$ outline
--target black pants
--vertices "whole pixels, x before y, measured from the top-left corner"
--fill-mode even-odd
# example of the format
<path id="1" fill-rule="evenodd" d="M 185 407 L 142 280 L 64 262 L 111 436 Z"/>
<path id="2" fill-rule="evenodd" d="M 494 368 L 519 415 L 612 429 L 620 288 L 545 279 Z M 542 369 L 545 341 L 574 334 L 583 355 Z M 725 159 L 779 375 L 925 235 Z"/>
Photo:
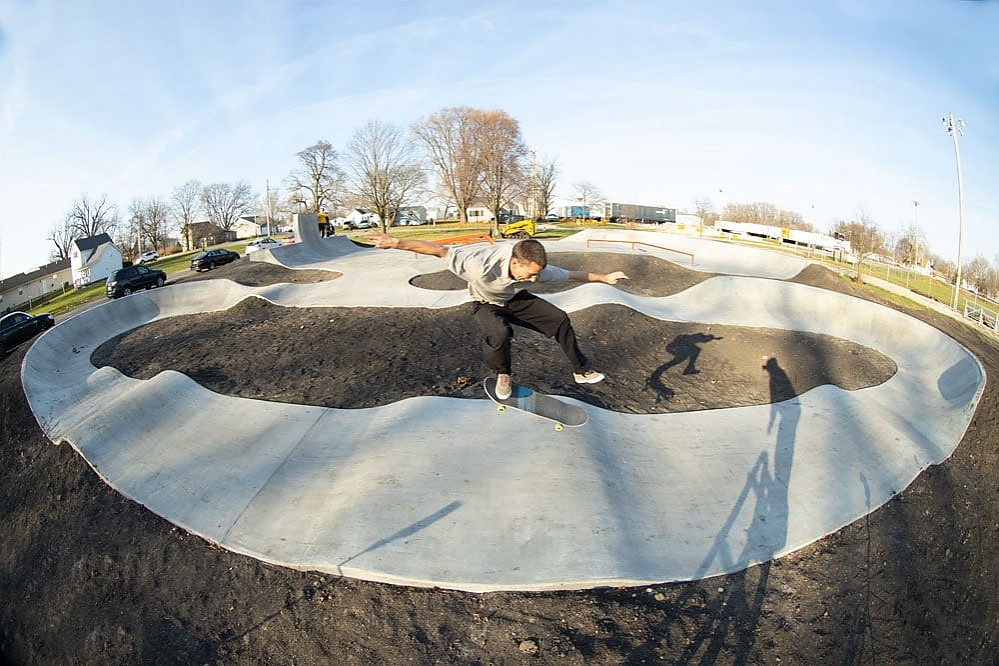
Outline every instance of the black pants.
<path id="1" fill-rule="evenodd" d="M 512 324 L 536 331 L 550 338 L 556 339 L 573 368 L 573 372 L 581 372 L 589 368 L 589 362 L 579 349 L 574 331 L 567 314 L 559 308 L 527 291 L 520 291 L 503 306 L 473 301 L 472 308 L 473 318 L 486 335 L 483 344 L 484 359 L 487 366 L 494 373 L 511 374 L 511 342 L 513 337 Z"/>

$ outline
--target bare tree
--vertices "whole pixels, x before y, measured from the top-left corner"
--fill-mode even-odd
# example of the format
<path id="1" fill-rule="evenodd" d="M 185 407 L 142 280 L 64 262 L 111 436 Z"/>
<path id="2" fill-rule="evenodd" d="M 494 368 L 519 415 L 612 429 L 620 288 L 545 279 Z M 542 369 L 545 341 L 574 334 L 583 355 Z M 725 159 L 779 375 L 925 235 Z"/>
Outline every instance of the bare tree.
<path id="1" fill-rule="evenodd" d="M 414 146 L 406 139 L 403 129 L 380 120 L 370 120 L 353 135 L 346 148 L 349 175 L 354 195 L 359 203 L 378 214 L 384 231 L 391 225 L 398 211 L 410 196 L 419 191 L 424 183 L 424 174 L 416 159 Z"/>
<path id="2" fill-rule="evenodd" d="M 184 229 L 195 222 L 202 212 L 202 195 L 204 188 L 200 181 L 192 179 L 174 189 L 170 197 L 171 210 L 179 233 L 182 237 Z"/>
<path id="3" fill-rule="evenodd" d="M 103 195 L 98 199 L 91 200 L 88 195 L 84 194 L 79 201 L 75 202 L 72 209 L 66 215 L 67 224 L 73 229 L 74 238 L 87 238 L 104 233 L 113 236 L 119 221 L 116 205 L 107 201 L 107 196 Z"/>
<path id="4" fill-rule="evenodd" d="M 132 249 L 135 256 L 148 248 L 159 251 L 164 249 L 166 240 L 169 234 L 168 226 L 170 219 L 170 208 L 165 201 L 157 197 L 151 197 L 144 199 L 137 199 L 132 202 L 129 208 L 129 216 L 125 230 L 125 237 L 119 239 L 118 246 L 123 249 Z"/>
<path id="5" fill-rule="evenodd" d="M 529 190 L 532 198 L 533 208 L 537 215 L 542 217 L 551 212 L 554 204 L 554 195 L 559 167 L 557 158 L 545 156 L 534 164 Z"/>
<path id="6" fill-rule="evenodd" d="M 962 280 L 975 289 L 978 294 L 991 296 L 999 292 L 999 277 L 996 270 L 983 255 L 979 254 L 966 264 L 962 273 Z"/>
<path id="7" fill-rule="evenodd" d="M 277 188 L 271 188 L 268 186 L 267 191 L 260 201 L 259 206 L 258 216 L 265 219 L 269 233 L 273 232 L 275 228 L 277 220 L 287 218 L 293 207 L 289 198 L 285 198 L 281 196 L 281 190 Z"/>
<path id="8" fill-rule="evenodd" d="M 713 226 L 720 218 L 710 198 L 705 197 L 695 201 L 695 207 L 696 215 L 700 218 L 702 227 Z"/>
<path id="9" fill-rule="evenodd" d="M 508 204 L 522 194 L 525 189 L 526 183 L 523 166 L 528 150 L 521 136 L 518 122 L 503 111 L 484 112 L 479 130 L 480 151 L 482 162 L 482 192 L 493 215 L 494 232 L 498 235 L 500 214 L 504 204 Z"/>
<path id="10" fill-rule="evenodd" d="M 438 111 L 414 123 L 411 128 L 434 168 L 442 190 L 456 205 L 460 222 L 467 222 L 467 210 L 481 192 L 483 170 L 480 151 L 482 144 L 480 130 L 484 112 L 468 107 L 452 107 Z"/>
<path id="11" fill-rule="evenodd" d="M 856 220 L 848 222 L 838 221 L 833 230 L 833 234 L 840 234 L 850 242 L 851 248 L 857 259 L 855 266 L 856 270 L 855 280 L 859 283 L 863 281 L 861 270 L 864 263 L 876 255 L 884 254 L 886 246 L 885 237 L 870 215 L 864 208 L 856 210 Z"/>
<path id="12" fill-rule="evenodd" d="M 123 224 L 119 225 L 114 241 L 116 246 L 121 250 L 124 259 L 131 256 L 134 260 L 141 251 L 141 229 L 145 222 L 145 211 L 143 199 L 134 199 L 128 208 L 128 215 Z"/>
<path id="13" fill-rule="evenodd" d="M 581 181 L 573 184 L 573 188 L 576 200 L 587 218 L 593 217 L 591 207 L 596 204 L 602 204 L 605 200 L 603 193 L 592 183 L 588 181 Z"/>
<path id="14" fill-rule="evenodd" d="M 783 210 L 770 202 L 752 202 L 750 203 L 730 203 L 725 206 L 723 213 L 725 219 L 730 221 L 760 224 L 809 231 L 814 231 L 814 227 L 803 219 L 801 215 L 791 211 Z"/>
<path id="15" fill-rule="evenodd" d="M 49 233 L 48 240 L 52 241 L 55 247 L 50 255 L 50 259 L 54 261 L 61 261 L 69 258 L 72 243 L 75 238 L 73 227 L 68 217 L 62 221 L 53 223 Z"/>
<path id="16" fill-rule="evenodd" d="M 255 206 L 256 197 L 249 183 L 244 180 L 234 184 L 224 183 L 216 183 L 205 186 L 202 192 L 201 201 L 210 220 L 222 229 L 228 231 L 240 217 L 252 214 Z"/>
<path id="17" fill-rule="evenodd" d="M 290 173 L 286 181 L 291 204 L 304 206 L 309 212 L 318 213 L 324 210 L 331 211 L 343 204 L 343 189 L 344 173 L 337 164 L 338 154 L 329 142 L 321 140 L 295 154 L 301 164 Z"/>
<path id="18" fill-rule="evenodd" d="M 902 230 L 896 240 L 895 253 L 903 264 L 911 266 L 924 266 L 928 258 L 928 244 L 924 233 L 913 224 Z"/>

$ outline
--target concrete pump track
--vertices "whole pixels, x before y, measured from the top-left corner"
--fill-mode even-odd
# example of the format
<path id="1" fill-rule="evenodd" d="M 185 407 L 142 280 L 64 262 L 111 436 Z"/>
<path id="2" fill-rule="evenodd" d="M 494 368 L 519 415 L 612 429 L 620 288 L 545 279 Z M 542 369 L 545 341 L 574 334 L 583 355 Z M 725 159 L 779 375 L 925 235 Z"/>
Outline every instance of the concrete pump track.
<path id="1" fill-rule="evenodd" d="M 670 414 L 623 414 L 586 405 L 591 421 L 584 428 L 555 432 L 546 420 L 497 413 L 490 400 L 425 396 L 367 409 L 331 409 L 218 395 L 173 370 L 142 381 L 90 363 L 96 347 L 117 335 L 161 318 L 224 310 L 249 297 L 288 307 L 450 307 L 468 300 L 467 292 L 423 290 L 410 284 L 411 278 L 443 269 L 438 259 L 360 247 L 343 237 L 321 238 L 309 223 L 296 230 L 301 242 L 252 255 L 292 269 L 323 269 L 343 274 L 330 282 L 247 287 L 228 280 L 205 280 L 143 292 L 87 310 L 43 334 L 25 356 L 21 377 L 31 408 L 49 440 L 70 443 L 111 487 L 177 525 L 229 550 L 276 564 L 376 581 L 476 591 L 564 589 L 688 580 L 734 572 L 794 551 L 866 515 L 908 486 L 925 468 L 949 458 L 968 427 L 986 383 L 982 365 L 964 347 L 937 330 L 906 315 L 860 299 L 786 281 L 807 265 L 802 259 L 710 241 L 648 232 L 589 230 L 546 246 L 556 252 L 641 252 L 718 275 L 669 298 L 637 296 L 604 284 L 587 284 L 545 297 L 570 313 L 597 304 L 619 304 L 660 320 L 777 328 L 831 335 L 874 348 L 894 360 L 897 372 L 883 384 L 851 392 L 825 384 L 787 401 L 768 405 Z"/>

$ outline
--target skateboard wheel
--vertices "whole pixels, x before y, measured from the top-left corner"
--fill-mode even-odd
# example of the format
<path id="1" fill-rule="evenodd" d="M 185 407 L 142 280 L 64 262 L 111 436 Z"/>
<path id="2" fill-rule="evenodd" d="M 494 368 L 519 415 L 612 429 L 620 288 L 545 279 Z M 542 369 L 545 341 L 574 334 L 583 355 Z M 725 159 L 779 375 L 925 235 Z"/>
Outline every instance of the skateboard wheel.
<path id="1" fill-rule="evenodd" d="M 506 408 L 504 405 L 500 405 L 497 407 L 497 411 L 500 413 L 501 413 L 505 412 Z"/>
<path id="2" fill-rule="evenodd" d="M 556 423 L 555 426 L 555 430 L 558 431 L 562 431 L 564 427 L 563 424 L 559 423 Z"/>

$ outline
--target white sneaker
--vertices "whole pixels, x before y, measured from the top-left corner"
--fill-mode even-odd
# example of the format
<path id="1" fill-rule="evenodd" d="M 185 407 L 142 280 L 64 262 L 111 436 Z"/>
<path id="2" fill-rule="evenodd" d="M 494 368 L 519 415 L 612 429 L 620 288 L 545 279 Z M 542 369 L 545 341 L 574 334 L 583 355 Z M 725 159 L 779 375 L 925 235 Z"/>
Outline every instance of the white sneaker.
<path id="1" fill-rule="evenodd" d="M 574 373 L 574 378 L 576 383 L 585 384 L 591 384 L 601 382 L 605 377 L 603 374 L 592 370 L 586 370 L 579 373 Z"/>
<path id="2" fill-rule="evenodd" d="M 511 376 L 508 374 L 498 374 L 496 382 L 496 395 L 498 399 L 503 400 L 510 398 L 512 391 L 512 385 Z"/>

